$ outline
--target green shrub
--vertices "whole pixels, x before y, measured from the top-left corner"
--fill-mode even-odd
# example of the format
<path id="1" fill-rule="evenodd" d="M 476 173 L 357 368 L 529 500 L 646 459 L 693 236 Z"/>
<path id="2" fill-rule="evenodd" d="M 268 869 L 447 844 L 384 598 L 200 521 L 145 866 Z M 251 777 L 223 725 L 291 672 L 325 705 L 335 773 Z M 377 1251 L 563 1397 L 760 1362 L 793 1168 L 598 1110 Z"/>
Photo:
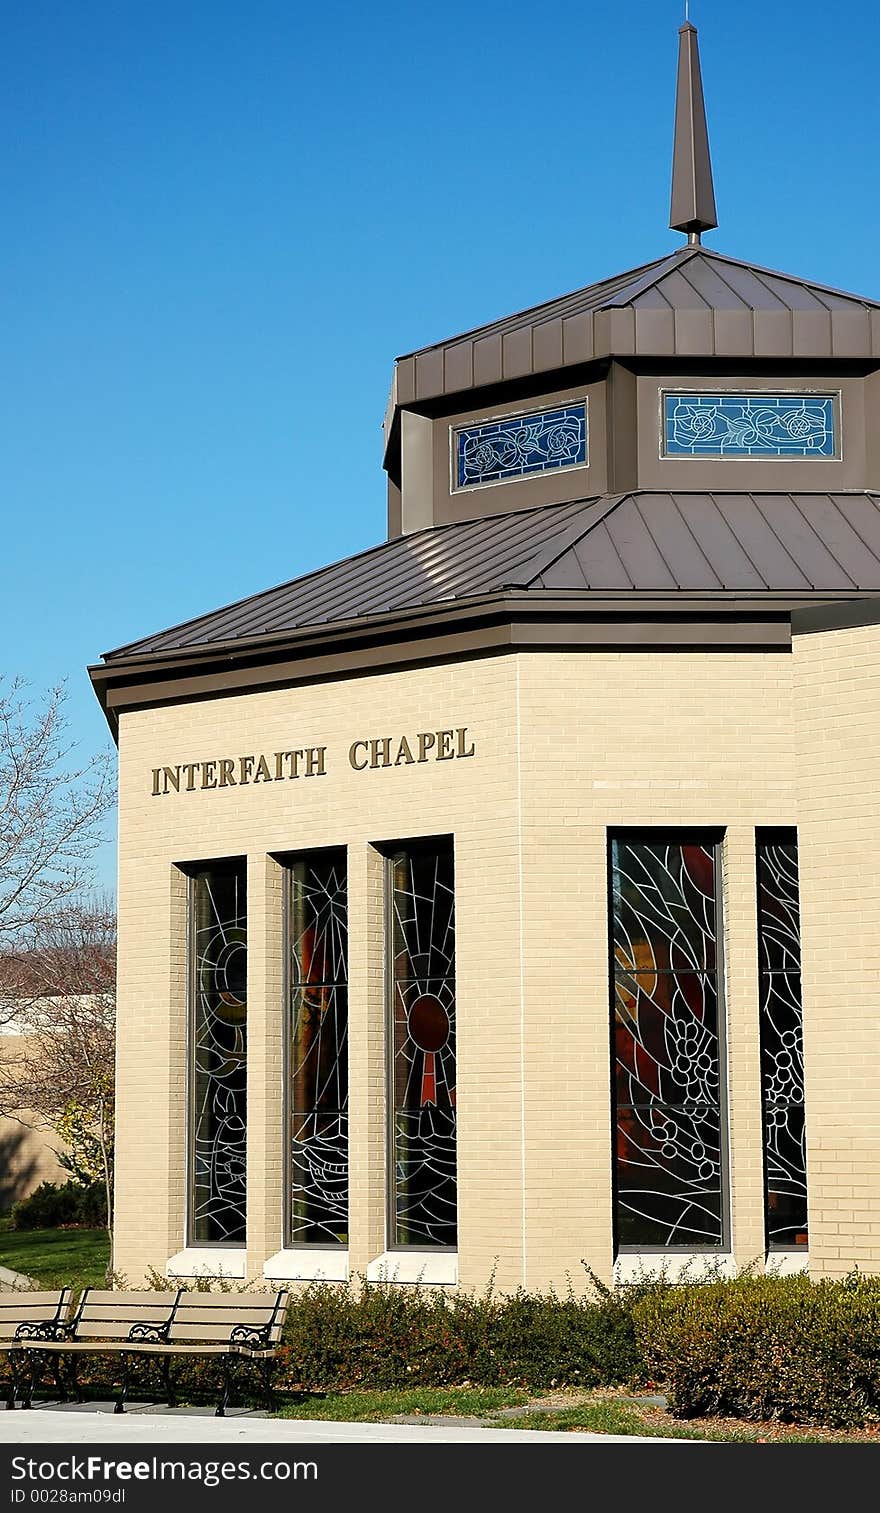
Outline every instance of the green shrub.
<path id="1" fill-rule="evenodd" d="M 86 1185 L 71 1181 L 57 1186 L 44 1180 L 30 1196 L 16 1203 L 11 1210 L 12 1229 L 19 1230 L 51 1229 L 67 1225 L 78 1225 L 91 1228 L 101 1228 L 107 1223 L 104 1183 L 96 1182 Z"/>
<path id="2" fill-rule="evenodd" d="M 685 1418 L 711 1414 L 849 1428 L 880 1418 L 880 1277 L 860 1277 L 812 1282 L 805 1276 L 746 1275 L 735 1279 L 649 1290 L 634 1308 L 636 1340 L 644 1371 L 664 1382 L 672 1411 Z"/>
<path id="3" fill-rule="evenodd" d="M 292 1298 L 285 1329 L 283 1373 L 290 1383 L 323 1390 L 353 1387 L 390 1388 L 403 1386 L 469 1384 L 487 1386 L 518 1384 L 539 1388 L 564 1384 L 590 1386 L 630 1381 L 639 1368 L 631 1299 L 606 1289 L 593 1298 L 519 1292 L 508 1297 L 448 1295 L 428 1289 L 363 1284 L 352 1292 L 317 1283 Z"/>

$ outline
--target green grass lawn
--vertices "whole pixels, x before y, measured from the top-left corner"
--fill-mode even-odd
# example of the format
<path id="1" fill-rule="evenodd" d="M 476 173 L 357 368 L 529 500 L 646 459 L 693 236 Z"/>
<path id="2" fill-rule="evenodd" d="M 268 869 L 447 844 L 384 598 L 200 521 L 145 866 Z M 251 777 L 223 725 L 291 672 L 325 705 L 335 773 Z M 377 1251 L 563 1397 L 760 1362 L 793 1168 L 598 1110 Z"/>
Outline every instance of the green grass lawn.
<path id="1" fill-rule="evenodd" d="M 503 1407 L 523 1405 L 528 1402 L 528 1395 L 518 1389 L 449 1387 L 330 1393 L 306 1398 L 286 1404 L 275 1416 L 285 1418 L 355 1421 L 375 1421 L 400 1415 L 446 1415 L 481 1416 Z"/>
<path id="2" fill-rule="evenodd" d="M 529 1393 L 515 1389 L 446 1387 L 379 1391 L 358 1390 L 317 1394 L 287 1403 L 274 1415 L 281 1418 L 338 1420 L 345 1422 L 382 1421 L 405 1415 L 477 1417 L 485 1426 L 563 1433 L 591 1432 L 612 1435 L 741 1443 L 760 1443 L 778 1439 L 791 1443 L 847 1443 L 876 1435 L 827 1431 L 815 1433 L 794 1427 L 693 1421 L 689 1424 L 673 1420 L 669 1414 L 598 1393 L 575 1404 L 548 1409 L 536 1404 L 531 1410 L 512 1416 L 499 1416 L 498 1409 L 528 1405 Z"/>
<path id="3" fill-rule="evenodd" d="M 105 1285 L 106 1270 L 109 1263 L 109 1239 L 105 1229 L 59 1229 L 12 1231 L 9 1218 L 0 1220 L 0 1265 L 31 1277 L 47 1289 L 67 1285 L 76 1288 Z"/>

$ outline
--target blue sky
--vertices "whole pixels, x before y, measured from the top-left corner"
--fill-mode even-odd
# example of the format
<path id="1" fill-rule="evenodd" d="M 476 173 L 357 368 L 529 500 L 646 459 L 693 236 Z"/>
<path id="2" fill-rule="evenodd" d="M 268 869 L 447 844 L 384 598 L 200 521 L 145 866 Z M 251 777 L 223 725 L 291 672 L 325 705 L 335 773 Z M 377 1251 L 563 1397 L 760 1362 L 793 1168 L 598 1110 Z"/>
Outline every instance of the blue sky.
<path id="1" fill-rule="evenodd" d="M 422 7 L 396 0 L 304 6 L 295 0 L 5 1 L 0 99 L 0 189 L 4 228 L 0 288 L 0 496 L 4 523 L 0 669 L 42 686 L 67 677 L 71 726 L 86 755 L 108 739 L 84 670 L 103 651 L 377 542 L 386 527 L 380 427 L 394 356 L 655 257 L 681 242 L 666 226 L 677 34 L 684 6 L 664 0 L 559 0 L 551 7 L 483 0 Z M 815 2 L 695 0 L 721 229 L 705 239 L 720 251 L 880 296 L 878 150 L 875 97 L 880 51 L 880 7 L 855 0 L 839 13 Z M 112 884 L 115 853 L 111 835 L 100 859 L 102 881 Z"/>

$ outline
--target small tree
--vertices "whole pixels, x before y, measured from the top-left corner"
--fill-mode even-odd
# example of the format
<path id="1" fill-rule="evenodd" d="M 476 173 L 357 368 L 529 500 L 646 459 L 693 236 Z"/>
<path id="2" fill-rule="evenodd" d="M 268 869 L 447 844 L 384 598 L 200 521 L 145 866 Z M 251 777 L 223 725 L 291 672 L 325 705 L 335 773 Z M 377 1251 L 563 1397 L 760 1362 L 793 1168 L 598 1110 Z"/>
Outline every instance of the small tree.
<path id="1" fill-rule="evenodd" d="M 90 861 L 103 836 L 103 823 L 115 800 L 110 756 L 105 752 L 83 762 L 76 760 L 64 712 L 65 690 L 61 684 L 38 699 L 31 698 L 23 681 L 0 678 L 0 1016 L 10 1009 L 9 995 L 4 993 L 5 959 L 19 950 L 22 940 L 56 921 L 71 900 L 84 897 L 92 883 Z"/>
<path id="2" fill-rule="evenodd" d="M 16 1119 L 24 1109 L 32 1115 L 31 1126 L 51 1131 L 69 1147 L 61 1158 L 78 1181 L 102 1181 L 107 1201 L 108 1230 L 112 1230 L 112 1185 L 113 1175 L 116 939 L 115 916 L 108 900 L 94 904 L 75 902 L 62 914 L 33 930 L 25 948 L 7 960 L 7 1001 L 15 1005 L 6 1022 L 18 1032 L 17 1040 L 7 1039 L 0 1067 L 0 1114 Z"/>

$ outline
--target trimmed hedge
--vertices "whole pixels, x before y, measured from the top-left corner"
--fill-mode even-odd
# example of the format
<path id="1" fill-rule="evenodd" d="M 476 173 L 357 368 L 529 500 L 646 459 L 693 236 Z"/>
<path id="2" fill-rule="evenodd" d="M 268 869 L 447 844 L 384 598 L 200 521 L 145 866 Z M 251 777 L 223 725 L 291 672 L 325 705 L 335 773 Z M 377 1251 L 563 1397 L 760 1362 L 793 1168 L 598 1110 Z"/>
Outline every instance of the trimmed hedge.
<path id="1" fill-rule="evenodd" d="M 633 1311 L 637 1351 L 643 1370 L 664 1383 L 672 1412 L 683 1417 L 720 1415 L 850 1429 L 880 1419 L 880 1277 L 852 1275 L 844 1279 L 812 1282 L 804 1275 L 786 1277 L 746 1275 L 731 1280 L 647 1290 Z"/>
<path id="2" fill-rule="evenodd" d="M 541 1388 L 564 1384 L 591 1386 L 629 1382 L 639 1369 L 631 1311 L 634 1299 L 605 1290 L 596 1298 L 522 1293 L 500 1298 L 457 1294 L 451 1296 L 420 1288 L 406 1289 L 362 1284 L 354 1293 L 316 1283 L 292 1299 L 287 1319 L 279 1378 L 312 1390 L 463 1384 L 490 1386 L 513 1384 Z"/>

